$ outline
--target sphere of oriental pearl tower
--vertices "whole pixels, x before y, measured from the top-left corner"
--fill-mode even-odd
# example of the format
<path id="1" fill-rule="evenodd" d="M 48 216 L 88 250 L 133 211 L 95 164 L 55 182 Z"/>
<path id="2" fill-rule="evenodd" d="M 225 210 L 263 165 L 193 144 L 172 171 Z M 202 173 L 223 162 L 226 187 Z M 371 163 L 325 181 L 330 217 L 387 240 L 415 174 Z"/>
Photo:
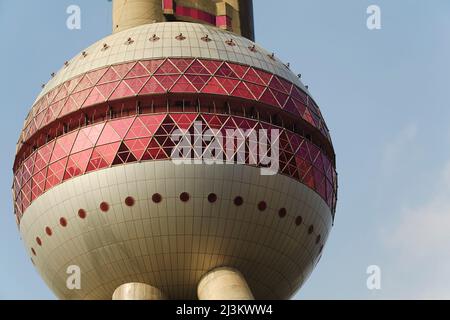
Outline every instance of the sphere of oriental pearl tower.
<path id="1" fill-rule="evenodd" d="M 90 46 L 65 63 L 45 86 L 28 113 L 18 144 L 14 165 L 13 191 L 15 215 L 26 248 L 36 269 L 57 297 L 63 299 L 132 299 L 147 300 L 170 299 L 289 299 L 302 286 L 319 260 L 334 220 L 337 190 L 334 151 L 328 130 L 317 105 L 297 76 L 271 52 L 254 43 L 252 1 L 238 0 L 209 1 L 167 0 L 114 0 L 113 5 L 113 34 Z M 79 289 L 68 285 L 71 270 L 79 270 Z M 179 148 L 182 141 L 190 141 L 192 148 Z"/>

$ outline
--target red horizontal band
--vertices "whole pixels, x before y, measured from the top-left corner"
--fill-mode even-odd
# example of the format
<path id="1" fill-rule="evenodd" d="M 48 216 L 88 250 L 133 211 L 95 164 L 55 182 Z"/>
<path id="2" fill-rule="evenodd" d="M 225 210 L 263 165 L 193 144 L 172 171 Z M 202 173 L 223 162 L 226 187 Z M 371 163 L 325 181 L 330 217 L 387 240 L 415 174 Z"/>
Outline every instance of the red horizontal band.
<path id="1" fill-rule="evenodd" d="M 98 104 L 136 96 L 159 95 L 167 93 L 208 94 L 227 96 L 252 101 L 257 101 L 281 109 L 307 122 L 319 131 L 331 145 L 331 140 L 320 110 L 311 98 L 299 88 L 290 82 L 280 77 L 252 67 L 221 61 L 197 59 L 165 59 L 139 61 L 116 65 L 89 72 L 67 81 L 53 89 L 35 103 L 31 111 L 22 133 L 22 138 L 18 150 L 37 132 L 54 121 L 76 111 Z"/>
<path id="2" fill-rule="evenodd" d="M 227 129 L 271 129 L 275 127 L 263 122 L 235 116 L 191 113 L 144 115 L 110 120 L 82 128 L 59 137 L 35 151 L 15 172 L 13 186 L 15 201 L 15 211 L 19 221 L 29 205 L 43 193 L 67 180 L 83 174 L 117 165 L 142 161 L 169 160 L 174 144 L 169 135 L 176 129 L 190 129 L 196 121 L 200 121 L 205 129 L 219 129 L 222 133 Z M 280 132 L 280 153 L 279 157 L 280 167 L 279 173 L 286 175 L 299 181 L 318 193 L 323 198 L 334 214 L 336 202 L 337 180 L 335 170 L 327 155 L 314 144 L 303 137 L 283 128 L 278 128 Z M 247 157 L 246 164 L 250 163 Z"/>
<path id="3" fill-rule="evenodd" d="M 211 25 L 215 25 L 216 20 L 216 16 L 205 11 L 197 9 L 198 8 L 183 7 L 185 6 L 176 5 L 175 8 L 175 15 L 182 17 L 185 17 L 200 21 L 205 22 Z"/>

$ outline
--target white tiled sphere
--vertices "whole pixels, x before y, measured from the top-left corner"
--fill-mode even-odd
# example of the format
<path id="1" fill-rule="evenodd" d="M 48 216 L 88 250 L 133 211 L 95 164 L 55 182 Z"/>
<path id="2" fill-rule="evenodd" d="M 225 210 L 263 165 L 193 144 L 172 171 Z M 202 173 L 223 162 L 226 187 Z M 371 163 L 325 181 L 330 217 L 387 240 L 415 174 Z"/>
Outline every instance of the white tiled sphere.
<path id="1" fill-rule="evenodd" d="M 76 76 L 95 69 L 119 63 L 144 59 L 175 58 L 193 58 L 214 59 L 239 63 L 259 68 L 280 76 L 292 82 L 306 91 L 308 91 L 295 74 L 290 71 L 277 57 L 271 58 L 272 53 L 259 46 L 250 40 L 235 34 L 215 27 L 202 24 L 183 22 L 163 22 L 143 25 L 110 35 L 85 49 L 86 58 L 81 53 L 68 61 L 68 67 L 62 67 L 47 84 L 35 101 L 60 84 Z M 182 41 L 175 39 L 181 32 L 186 39 Z M 160 39 L 154 42 L 149 40 L 154 34 Z M 211 41 L 206 42 L 201 40 L 206 34 Z M 232 39 L 235 45 L 230 47 L 226 42 Z M 126 45 L 128 38 L 133 40 L 132 44 Z M 256 45 L 255 52 L 248 49 L 254 45 Z M 104 44 L 108 45 L 108 50 L 102 50 Z"/>
<path id="2" fill-rule="evenodd" d="M 330 208 L 319 195 L 299 182 L 284 175 L 262 176 L 259 168 L 242 165 L 176 165 L 170 161 L 154 161 L 124 165 L 89 173 L 59 185 L 42 195 L 31 204 L 21 222 L 20 228 L 26 247 L 36 250 L 33 260 L 42 278 L 60 299 L 110 299 L 115 289 L 123 283 L 134 282 L 147 283 L 160 289 L 171 299 L 195 299 L 198 282 L 205 273 L 217 267 L 227 266 L 241 270 L 257 299 L 285 299 L 291 297 L 308 277 L 320 255 L 320 244 L 325 243 L 332 223 Z M 69 290 L 66 285 L 67 269 L 71 264 L 81 268 L 81 290 Z M 156 205 L 151 198 L 156 192 L 162 195 L 162 202 Z M 184 204 L 179 197 L 182 192 L 189 192 L 190 200 Z M 245 203 L 239 207 L 235 206 L 233 201 L 236 196 L 241 196 Z M 107 202 L 111 208 L 103 213 L 99 208 L 100 202 Z M 125 204 L 126 197 L 133 197 L 136 203 L 131 208 Z M 207 198 L 210 193 L 217 193 L 217 202 L 209 203 Z M 260 201 L 267 202 L 267 209 L 262 212 L 257 208 Z M 287 216 L 280 219 L 278 212 L 280 208 L 287 208 Z M 78 209 L 84 209 L 88 216 L 82 220 L 78 215 Z M 61 216 L 67 219 L 67 227 L 62 227 L 59 223 Z M 295 222 L 298 216 L 302 216 L 304 222 L 298 227 Z M 46 225 L 52 229 L 52 236 L 45 234 Z M 314 234 L 308 234 L 309 225 L 314 225 Z M 42 240 L 42 247 L 36 243 L 36 236 Z M 317 245 L 316 237 L 320 234 L 322 240 Z"/>

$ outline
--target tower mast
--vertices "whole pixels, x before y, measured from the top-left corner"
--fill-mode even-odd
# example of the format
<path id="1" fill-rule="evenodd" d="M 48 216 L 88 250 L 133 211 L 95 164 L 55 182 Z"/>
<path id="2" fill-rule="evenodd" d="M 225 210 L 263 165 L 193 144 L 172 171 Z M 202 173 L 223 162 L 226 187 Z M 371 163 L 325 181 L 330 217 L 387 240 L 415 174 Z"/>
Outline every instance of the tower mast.
<path id="1" fill-rule="evenodd" d="M 161 0 L 113 0 L 113 33 L 119 32 L 125 30 L 145 24 L 161 22 L 176 21 L 192 22 L 216 26 L 222 29 L 230 31 L 254 41 L 253 0 Z"/>

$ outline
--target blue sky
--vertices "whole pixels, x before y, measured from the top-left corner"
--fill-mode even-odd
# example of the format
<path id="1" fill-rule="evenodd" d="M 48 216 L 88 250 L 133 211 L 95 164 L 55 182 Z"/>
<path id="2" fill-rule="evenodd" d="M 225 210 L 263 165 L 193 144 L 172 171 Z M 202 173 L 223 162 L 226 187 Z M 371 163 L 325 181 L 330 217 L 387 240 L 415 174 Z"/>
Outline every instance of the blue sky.
<path id="1" fill-rule="evenodd" d="M 340 185 L 336 223 L 320 263 L 296 298 L 354 299 L 450 298 L 450 257 L 448 250 L 450 242 L 450 153 L 448 147 L 450 140 L 450 61 L 450 2 L 446 0 L 425 1 L 421 0 L 345 0 L 286 0 L 282 1 L 254 0 L 257 42 L 291 64 L 293 71 L 300 73 L 320 106 L 331 132 L 336 150 Z M 42 84 L 67 60 L 95 41 L 109 34 L 111 26 L 111 3 L 106 0 L 44 0 L 38 1 L 0 0 L 0 36 L 2 43 L 0 54 L 0 65 L 3 75 L 0 79 L 4 123 L 0 126 L 2 150 L 0 154 L 0 201 L 2 208 L 0 228 L 0 299 L 55 299 L 33 267 L 20 239 L 14 220 L 11 198 L 12 165 L 16 142 L 26 115 Z M 80 5 L 82 12 L 82 30 L 71 31 L 66 28 L 66 8 L 72 4 Z M 382 14 L 382 30 L 369 31 L 366 26 L 366 8 L 373 3 L 380 6 Z M 369 265 L 378 265 L 382 270 L 381 290 L 371 291 L 366 288 L 366 270 Z"/>

